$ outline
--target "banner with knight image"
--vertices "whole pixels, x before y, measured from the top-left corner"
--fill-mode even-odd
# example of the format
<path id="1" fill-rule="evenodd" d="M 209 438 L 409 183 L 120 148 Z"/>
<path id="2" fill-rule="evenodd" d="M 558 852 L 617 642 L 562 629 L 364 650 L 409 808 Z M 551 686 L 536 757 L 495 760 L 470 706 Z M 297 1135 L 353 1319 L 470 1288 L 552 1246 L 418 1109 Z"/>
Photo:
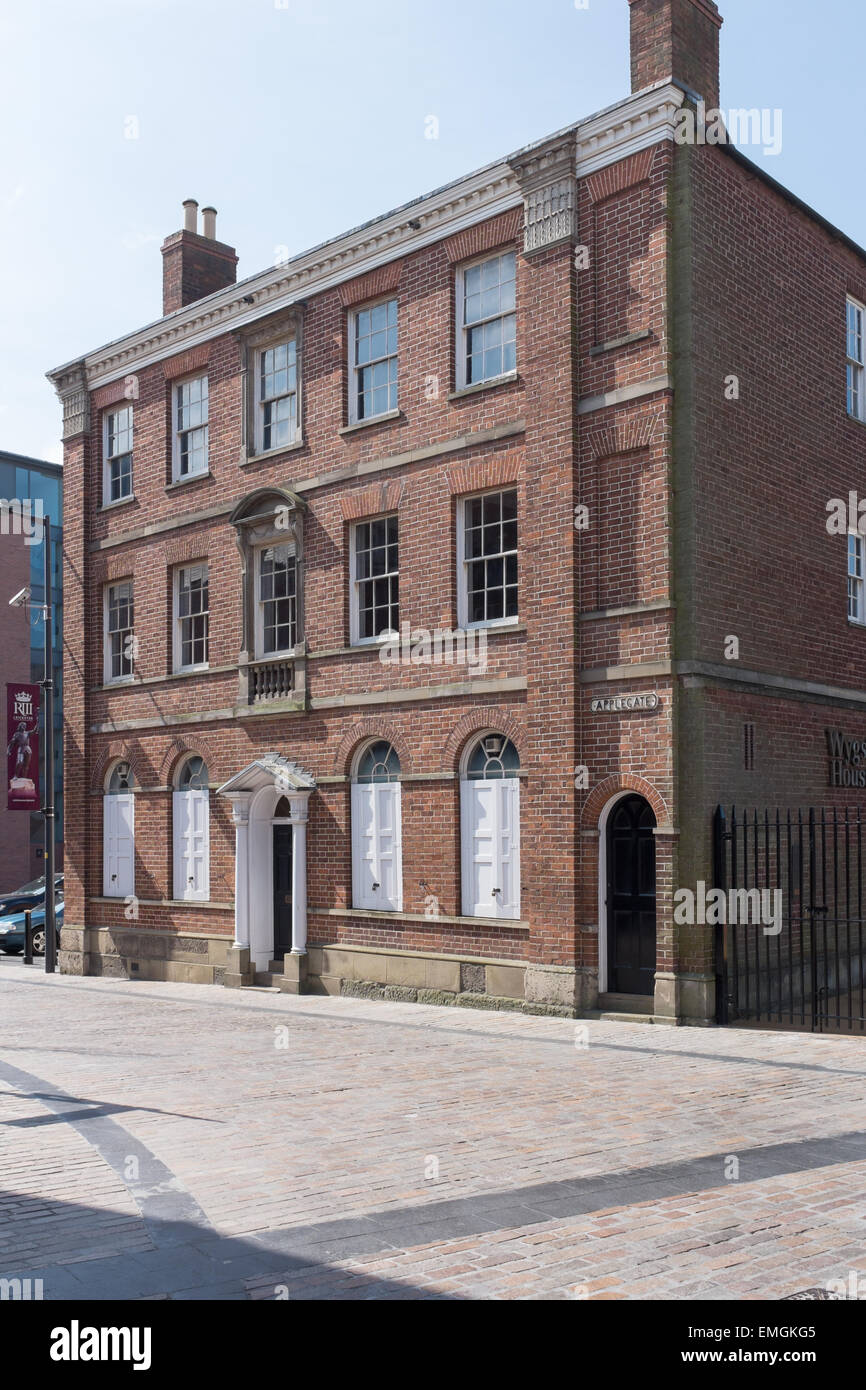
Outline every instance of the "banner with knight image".
<path id="1" fill-rule="evenodd" d="M 7 809 L 32 812 L 40 810 L 39 777 L 39 735 L 38 731 L 40 690 L 39 684 L 7 683 Z"/>

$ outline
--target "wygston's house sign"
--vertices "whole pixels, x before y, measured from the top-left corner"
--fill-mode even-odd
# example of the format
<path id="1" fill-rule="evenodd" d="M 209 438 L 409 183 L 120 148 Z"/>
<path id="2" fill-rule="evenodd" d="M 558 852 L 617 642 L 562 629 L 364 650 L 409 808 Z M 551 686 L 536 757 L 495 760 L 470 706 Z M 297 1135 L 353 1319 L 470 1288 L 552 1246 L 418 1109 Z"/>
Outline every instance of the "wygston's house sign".
<path id="1" fill-rule="evenodd" d="M 828 729 L 826 733 L 829 758 L 828 783 L 831 788 L 866 788 L 866 740 L 857 740 L 847 737 L 842 731 Z"/>
<path id="2" fill-rule="evenodd" d="M 660 707 L 660 696 L 654 692 L 641 694 L 623 695 L 593 699 L 591 703 L 591 712 L 596 713 L 621 713 L 641 711 L 654 711 Z"/>

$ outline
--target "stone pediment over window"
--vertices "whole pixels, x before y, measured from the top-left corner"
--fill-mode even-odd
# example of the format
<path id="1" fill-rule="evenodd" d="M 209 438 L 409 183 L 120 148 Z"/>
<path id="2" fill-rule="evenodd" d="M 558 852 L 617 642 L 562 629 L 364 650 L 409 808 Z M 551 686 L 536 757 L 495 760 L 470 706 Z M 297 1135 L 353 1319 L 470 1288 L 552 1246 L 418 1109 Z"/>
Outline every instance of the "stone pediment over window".
<path id="1" fill-rule="evenodd" d="M 252 543 L 291 538 L 298 544 L 302 539 L 302 517 L 307 508 L 306 501 L 290 489 L 271 486 L 259 489 L 247 495 L 235 508 L 229 518 L 230 523 Z"/>

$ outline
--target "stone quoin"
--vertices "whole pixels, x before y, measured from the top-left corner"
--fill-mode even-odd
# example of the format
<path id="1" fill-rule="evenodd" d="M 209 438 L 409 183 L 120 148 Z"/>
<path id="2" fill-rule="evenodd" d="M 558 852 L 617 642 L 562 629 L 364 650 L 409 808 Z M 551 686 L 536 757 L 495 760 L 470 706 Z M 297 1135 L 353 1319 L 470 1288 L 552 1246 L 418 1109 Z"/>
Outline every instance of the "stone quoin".
<path id="1" fill-rule="evenodd" d="M 63 404 L 67 506 L 64 538 L 66 893 L 63 970 L 566 1014 L 609 1009 L 699 1025 L 715 1019 L 714 928 L 673 919 L 678 887 L 712 881 L 711 818 L 716 803 L 851 805 L 840 776 L 828 789 L 826 728 L 866 741 L 866 540 L 827 531 L 827 501 L 847 498 L 862 476 L 866 254 L 728 143 L 678 142 L 682 110 L 719 110 L 720 13 L 711 0 L 630 0 L 632 92 L 614 106 L 343 236 L 237 283 L 235 250 L 215 238 L 216 211 L 186 203 L 184 227 L 163 245 L 164 317 L 49 373 Z M 413 633 L 485 634 L 485 666 L 379 658 L 407 623 Z"/>

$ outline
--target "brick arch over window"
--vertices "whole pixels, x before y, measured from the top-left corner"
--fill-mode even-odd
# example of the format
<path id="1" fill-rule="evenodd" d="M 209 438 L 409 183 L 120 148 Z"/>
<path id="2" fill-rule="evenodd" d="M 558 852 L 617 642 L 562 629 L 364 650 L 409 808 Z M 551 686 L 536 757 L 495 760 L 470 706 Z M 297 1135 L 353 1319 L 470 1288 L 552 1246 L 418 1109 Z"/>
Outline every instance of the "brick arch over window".
<path id="1" fill-rule="evenodd" d="M 400 761 L 403 776 L 413 775 L 416 771 L 415 762 L 402 733 L 393 733 L 383 720 L 370 718 L 359 722 L 343 737 L 337 751 L 333 770 L 335 775 L 350 776 L 354 757 L 360 745 L 372 739 L 390 742 L 396 750 Z"/>
<path id="2" fill-rule="evenodd" d="M 197 736 L 190 742 L 178 737 L 174 739 L 168 747 L 162 759 L 159 770 L 160 786 L 172 786 L 180 763 L 190 756 L 202 757 L 207 767 L 211 781 L 215 780 L 215 771 L 217 764 L 216 754 L 209 739 Z M 217 773 L 216 780 L 222 780 Z"/>
<path id="3" fill-rule="evenodd" d="M 446 769 L 458 771 L 464 747 L 475 734 L 488 730 L 500 732 L 510 739 L 520 755 L 522 767 L 527 745 L 527 733 L 524 725 L 508 710 L 498 707 L 470 711 L 459 721 L 446 742 L 443 760 Z"/>
<path id="4" fill-rule="evenodd" d="M 122 739 L 112 740 L 97 758 L 92 767 L 91 776 L 91 789 L 98 792 L 104 791 L 106 778 L 111 765 L 118 761 L 129 761 L 138 788 L 146 787 L 155 781 L 155 770 L 143 753 L 140 744 L 136 741 L 128 742 Z"/>
<path id="5" fill-rule="evenodd" d="M 611 798 L 621 792 L 633 792 L 643 796 L 650 805 L 655 815 L 657 827 L 666 829 L 671 823 L 670 811 L 666 803 L 651 783 L 636 775 L 612 775 L 592 789 L 585 802 L 581 817 L 581 826 L 585 829 L 597 829 L 602 810 Z"/>

